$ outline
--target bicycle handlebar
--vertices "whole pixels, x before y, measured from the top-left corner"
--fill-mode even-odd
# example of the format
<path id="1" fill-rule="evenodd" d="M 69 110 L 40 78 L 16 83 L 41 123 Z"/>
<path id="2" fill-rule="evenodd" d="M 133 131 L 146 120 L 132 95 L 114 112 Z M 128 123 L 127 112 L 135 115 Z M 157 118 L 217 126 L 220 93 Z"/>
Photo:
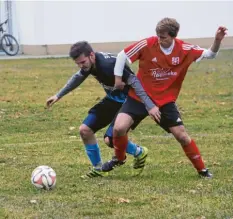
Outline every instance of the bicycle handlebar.
<path id="1" fill-rule="evenodd" d="M 0 24 L 0 28 L 4 23 L 5 25 L 8 21 L 8 20 L 7 18 L 3 23 Z"/>

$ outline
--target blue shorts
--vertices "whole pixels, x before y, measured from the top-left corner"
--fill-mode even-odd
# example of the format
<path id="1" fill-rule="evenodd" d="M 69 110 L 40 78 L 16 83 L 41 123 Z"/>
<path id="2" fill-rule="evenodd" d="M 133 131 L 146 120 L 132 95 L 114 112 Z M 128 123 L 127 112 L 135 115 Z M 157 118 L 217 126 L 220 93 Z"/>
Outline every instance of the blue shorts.
<path id="1" fill-rule="evenodd" d="M 105 134 L 105 136 L 112 137 L 113 135 L 113 127 L 115 118 L 117 114 L 123 103 L 117 102 L 106 97 L 105 97 L 98 103 L 91 108 L 88 112 L 88 116 L 84 119 L 83 124 L 87 125 L 90 129 L 91 128 L 94 133 L 109 125 L 109 126 Z"/>

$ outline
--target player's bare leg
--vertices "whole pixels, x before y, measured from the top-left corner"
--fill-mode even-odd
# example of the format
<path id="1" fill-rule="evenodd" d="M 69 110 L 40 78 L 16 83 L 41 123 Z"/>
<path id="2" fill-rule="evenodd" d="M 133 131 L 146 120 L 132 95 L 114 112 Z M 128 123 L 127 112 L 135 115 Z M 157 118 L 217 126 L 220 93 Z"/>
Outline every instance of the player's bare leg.
<path id="1" fill-rule="evenodd" d="M 113 142 L 115 154 L 112 159 L 103 164 L 102 169 L 103 171 L 107 172 L 113 170 L 114 167 L 119 166 L 124 164 L 126 160 L 126 150 L 128 142 L 128 139 L 127 132 L 132 124 L 133 124 L 133 122 L 132 118 L 128 115 L 124 113 L 119 113 L 117 116 L 114 126 L 113 131 Z"/>
<path id="2" fill-rule="evenodd" d="M 88 144 L 96 144 L 97 142 L 97 140 L 94 133 L 87 125 L 83 124 L 79 127 L 80 138 L 81 137 L 83 142 L 85 145 Z"/>
<path id="3" fill-rule="evenodd" d="M 179 143 L 180 143 L 186 155 L 192 163 L 194 167 L 200 175 L 201 176 L 209 178 L 213 177 L 212 176 L 212 175 L 205 166 L 205 165 L 202 158 L 198 148 L 195 142 L 190 138 L 183 125 L 178 126 L 172 127 L 170 129 L 171 132 Z"/>
<path id="4" fill-rule="evenodd" d="M 134 169 L 139 169 L 138 173 L 139 175 L 142 171 L 145 165 L 146 158 L 148 153 L 148 149 L 144 147 L 140 147 L 136 145 L 130 141 L 128 141 L 128 138 L 127 133 L 134 121 L 133 120 L 128 114 L 124 113 L 119 113 L 116 119 L 113 131 L 113 142 L 114 146 L 115 154 L 112 159 L 102 165 L 102 170 L 107 172 L 113 170 L 114 167 L 124 164 L 126 159 L 126 153 L 132 152 L 130 149 L 132 148 L 134 151 L 136 147 L 136 149 L 134 157 L 134 166 L 133 164 Z"/>

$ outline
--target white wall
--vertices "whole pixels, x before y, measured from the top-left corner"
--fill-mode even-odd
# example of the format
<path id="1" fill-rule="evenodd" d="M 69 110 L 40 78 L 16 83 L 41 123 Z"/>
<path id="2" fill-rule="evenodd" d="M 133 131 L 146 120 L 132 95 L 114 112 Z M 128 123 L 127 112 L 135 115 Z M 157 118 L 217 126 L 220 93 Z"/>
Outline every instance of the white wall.
<path id="1" fill-rule="evenodd" d="M 188 1 L 178 2 L 174 1 L 170 2 L 162 1 L 147 2 L 119 1 L 103 1 L 99 2 L 95 1 L 78 1 L 74 2 L 64 1 L 19 1 L 15 2 L 18 27 L 20 34 L 20 43 L 28 45 L 61 44 L 70 44 L 80 40 L 87 40 L 90 42 L 109 42 L 134 41 L 155 34 L 154 30 L 157 22 L 164 17 L 174 17 L 180 22 L 181 26 L 179 38 L 189 38 L 210 37 L 214 36 L 216 30 L 219 25 L 224 25 L 228 27 L 230 36 L 233 36 L 233 2 L 227 1 L 212 2 Z"/>
<path id="2" fill-rule="evenodd" d="M 43 12 L 42 10 L 41 14 L 37 13 L 37 7 L 44 2 L 24 1 L 18 1 L 13 3 L 15 3 L 15 4 L 17 20 L 17 26 L 19 30 L 19 34 L 20 44 L 24 44 L 33 45 L 41 44 L 41 40 L 39 40 L 44 33 L 42 32 L 38 33 L 38 29 L 39 30 L 44 26 L 43 17 Z M 42 19 L 41 23 L 36 23 L 37 18 L 38 19 Z"/>
<path id="3" fill-rule="evenodd" d="M 0 1 L 0 21 L 3 22 L 6 20 L 7 16 L 5 10 L 5 5 L 4 1 Z"/>

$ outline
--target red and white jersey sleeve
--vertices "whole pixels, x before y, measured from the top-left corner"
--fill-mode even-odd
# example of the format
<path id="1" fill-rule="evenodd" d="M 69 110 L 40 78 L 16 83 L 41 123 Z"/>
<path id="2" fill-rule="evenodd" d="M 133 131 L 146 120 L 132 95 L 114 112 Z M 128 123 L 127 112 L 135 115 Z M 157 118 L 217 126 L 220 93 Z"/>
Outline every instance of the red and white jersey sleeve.
<path id="1" fill-rule="evenodd" d="M 206 49 L 199 47 L 200 46 L 184 43 L 182 45 L 182 49 L 185 51 L 189 52 L 189 53 L 191 56 L 193 61 L 197 62 L 201 60 L 203 57 L 204 52 Z"/>
<path id="2" fill-rule="evenodd" d="M 128 61 L 132 63 L 139 59 L 140 59 L 141 51 L 142 53 L 143 48 L 147 46 L 147 39 L 143 39 L 143 40 L 137 42 L 131 45 L 124 49 L 124 51 L 128 59 Z"/>

